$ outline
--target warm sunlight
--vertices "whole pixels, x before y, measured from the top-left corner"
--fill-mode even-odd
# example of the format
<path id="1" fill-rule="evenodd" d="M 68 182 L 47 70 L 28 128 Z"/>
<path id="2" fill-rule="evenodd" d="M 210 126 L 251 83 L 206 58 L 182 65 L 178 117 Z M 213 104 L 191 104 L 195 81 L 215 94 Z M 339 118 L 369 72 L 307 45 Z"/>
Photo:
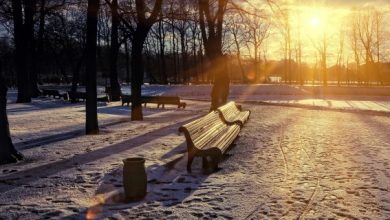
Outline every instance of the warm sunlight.
<path id="1" fill-rule="evenodd" d="M 390 219 L 390 0 L 87 0 L 0 0 L 0 220 L 7 219 L 224 219 Z"/>
<path id="2" fill-rule="evenodd" d="M 317 33 L 321 30 L 325 31 L 329 26 L 330 23 L 333 23 L 335 18 L 332 18 L 333 11 L 328 8 L 318 7 L 306 7 L 302 6 L 302 9 L 304 16 L 305 21 L 304 22 L 307 29 L 312 29 L 306 31 L 311 31 Z"/>
<path id="3" fill-rule="evenodd" d="M 320 22 L 321 23 L 319 18 L 314 16 L 315 17 L 311 17 L 310 20 L 310 24 L 312 28 L 318 28 L 320 26 Z"/>

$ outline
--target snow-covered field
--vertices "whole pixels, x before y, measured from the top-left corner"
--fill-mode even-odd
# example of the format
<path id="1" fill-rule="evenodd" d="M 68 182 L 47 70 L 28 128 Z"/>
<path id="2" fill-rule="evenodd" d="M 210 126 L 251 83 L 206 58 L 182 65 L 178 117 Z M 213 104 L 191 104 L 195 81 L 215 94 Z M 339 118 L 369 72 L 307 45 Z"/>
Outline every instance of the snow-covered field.
<path id="1" fill-rule="evenodd" d="M 26 157 L 25 161 L 0 167 L 0 219 L 83 219 L 87 218 L 134 219 L 285 219 L 316 219 L 320 218 L 347 219 L 390 219 L 390 117 L 380 114 L 368 114 L 364 106 L 373 111 L 390 112 L 390 103 L 387 96 L 339 98 L 330 99 L 326 96 L 314 98 L 327 104 L 327 108 L 339 108 L 338 103 L 353 103 L 354 113 L 309 109 L 317 106 L 306 99 L 313 98 L 308 94 L 296 94 L 293 87 L 233 87 L 231 98 L 241 100 L 244 109 L 252 110 L 251 117 L 224 161 L 220 165 L 221 171 L 205 175 L 201 171 L 201 160 L 195 159 L 193 174 L 185 172 L 186 158 L 185 138 L 177 133 L 179 126 L 208 112 L 209 102 L 195 100 L 208 100 L 208 86 L 183 86 L 167 87 L 151 86 L 146 89 L 149 94 L 178 94 L 187 99 L 187 109 L 179 110 L 172 106 L 165 109 L 157 109 L 153 104 L 144 109 L 145 120 L 141 122 L 130 121 L 130 109 L 117 103 L 99 104 L 99 121 L 101 131 L 99 135 L 87 136 L 83 134 L 85 115 L 83 103 L 71 104 L 58 100 L 40 98 L 29 104 L 13 104 L 15 93 L 11 91 L 8 111 L 13 140 L 16 146 Z M 148 178 L 148 193 L 145 199 L 136 203 L 123 202 L 122 169 L 122 159 L 139 155 L 145 158 Z M 310 108 L 296 108 L 266 105 L 260 101 L 272 102 L 282 105 L 289 103 L 304 105 Z"/>

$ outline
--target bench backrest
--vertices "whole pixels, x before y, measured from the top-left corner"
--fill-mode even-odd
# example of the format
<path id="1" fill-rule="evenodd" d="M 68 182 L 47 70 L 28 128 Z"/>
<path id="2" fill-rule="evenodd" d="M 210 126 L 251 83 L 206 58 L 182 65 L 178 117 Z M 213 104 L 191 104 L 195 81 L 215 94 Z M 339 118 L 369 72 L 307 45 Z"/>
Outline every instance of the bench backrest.
<path id="1" fill-rule="evenodd" d="M 218 111 L 213 111 L 202 117 L 194 121 L 184 125 L 179 128 L 179 131 L 184 133 L 186 137 L 187 142 L 193 147 L 197 147 L 195 148 L 201 149 L 211 141 L 213 137 L 219 134 L 226 126 L 220 118 Z"/>
<path id="2" fill-rule="evenodd" d="M 142 102 L 162 104 L 164 103 L 167 104 L 179 104 L 180 102 L 180 101 L 179 97 L 169 96 L 141 96 L 141 98 Z"/>
<path id="3" fill-rule="evenodd" d="M 159 101 L 162 103 L 175 104 L 179 104 L 180 102 L 180 98 L 176 96 L 161 96 L 158 98 L 158 102 Z"/>
<path id="4" fill-rule="evenodd" d="M 234 101 L 231 101 L 226 104 L 222 106 L 221 105 L 218 109 L 223 115 L 226 120 L 227 120 L 234 117 L 241 112 L 237 107 L 237 106 Z"/>
<path id="5" fill-rule="evenodd" d="M 180 103 L 180 99 L 179 97 L 171 96 L 141 96 L 141 102 L 144 103 L 154 103 L 161 104 L 159 103 L 170 104 L 178 104 Z M 132 100 L 132 96 L 130 95 L 126 95 L 122 94 L 121 97 L 123 101 L 127 102 L 131 102 Z"/>

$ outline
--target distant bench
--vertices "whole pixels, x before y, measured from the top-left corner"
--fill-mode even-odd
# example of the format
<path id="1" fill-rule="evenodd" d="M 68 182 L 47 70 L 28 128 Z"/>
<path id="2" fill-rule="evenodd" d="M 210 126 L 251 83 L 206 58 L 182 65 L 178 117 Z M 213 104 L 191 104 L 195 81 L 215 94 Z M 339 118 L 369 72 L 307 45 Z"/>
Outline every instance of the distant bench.
<path id="1" fill-rule="evenodd" d="M 76 100 L 74 101 L 79 102 L 81 100 L 85 101 L 87 96 L 86 97 L 86 92 L 82 92 L 76 91 L 78 92 L 67 91 L 68 96 L 69 100 Z M 98 95 L 96 99 L 96 101 L 103 102 L 108 102 L 110 101 L 108 95 Z"/>
<path id="2" fill-rule="evenodd" d="M 53 96 L 51 97 L 61 99 L 62 97 L 65 101 L 66 100 L 68 96 L 67 97 L 67 93 L 60 93 L 60 91 L 55 89 L 42 89 L 42 96 L 49 96 L 47 97 Z"/>
<path id="3" fill-rule="evenodd" d="M 146 104 L 149 103 L 157 104 L 157 108 L 159 108 L 161 105 L 164 109 L 166 104 L 177 105 L 179 109 L 180 108 L 184 108 L 183 109 L 186 107 L 186 103 L 185 102 L 181 102 L 179 97 L 175 96 L 141 96 L 141 103 L 145 105 L 146 108 Z M 132 96 L 130 95 L 123 95 L 122 93 L 121 97 L 122 101 L 122 106 L 126 103 L 128 107 L 132 100 Z"/>
<path id="4" fill-rule="evenodd" d="M 250 111 L 236 111 L 237 105 L 233 102 L 229 102 L 229 103 L 219 108 L 215 111 L 213 111 L 202 117 L 180 127 L 178 131 L 184 133 L 186 138 L 188 154 L 187 171 L 191 173 L 191 165 L 195 156 L 201 156 L 203 161 L 203 168 L 206 169 L 212 168 L 212 170 L 216 170 L 218 168 L 218 164 L 221 160 L 223 155 L 237 137 L 243 125 L 249 119 Z"/>

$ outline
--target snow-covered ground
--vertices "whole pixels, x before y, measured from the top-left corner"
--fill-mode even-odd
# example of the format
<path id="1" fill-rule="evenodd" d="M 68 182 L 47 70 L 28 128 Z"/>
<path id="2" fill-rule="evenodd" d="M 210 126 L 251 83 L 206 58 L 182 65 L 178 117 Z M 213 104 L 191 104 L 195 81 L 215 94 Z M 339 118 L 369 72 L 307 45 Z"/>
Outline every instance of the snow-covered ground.
<path id="1" fill-rule="evenodd" d="M 177 94 L 186 99 L 187 109 L 179 110 L 173 106 L 158 110 L 153 104 L 144 109 L 145 120 L 140 122 L 130 121 L 130 109 L 117 103 L 99 104 L 99 121 L 101 131 L 99 135 L 87 136 L 83 134 L 85 115 L 83 103 L 73 104 L 46 98 L 37 99 L 28 104 L 14 104 L 15 93 L 11 91 L 8 109 L 12 137 L 16 146 L 27 157 L 24 162 L 0 166 L 0 219 L 83 219 L 88 218 L 133 219 L 288 219 L 303 218 L 314 219 L 323 218 L 346 219 L 390 219 L 390 117 L 380 114 L 369 114 L 363 106 L 370 106 L 369 111 L 390 112 L 389 98 L 385 96 L 354 96 L 350 98 L 324 94 L 314 99 L 327 104 L 326 108 L 337 108 L 346 103 L 352 103 L 354 113 L 267 105 L 259 101 L 272 102 L 282 105 L 289 103 L 314 107 L 319 106 L 307 100 L 313 96 L 308 90 L 285 86 L 258 87 L 244 86 L 232 87 L 231 99 L 241 100 L 244 109 L 252 110 L 251 117 L 224 161 L 220 164 L 221 170 L 211 174 L 202 174 L 200 159 L 195 160 L 192 175 L 186 172 L 186 148 L 184 137 L 178 134 L 179 126 L 208 112 L 209 103 L 201 100 L 208 100 L 209 86 L 150 86 L 145 88 L 149 94 Z M 136 203 L 123 202 L 122 169 L 122 159 L 139 155 L 145 158 L 148 178 L 148 193 L 145 199 Z"/>

